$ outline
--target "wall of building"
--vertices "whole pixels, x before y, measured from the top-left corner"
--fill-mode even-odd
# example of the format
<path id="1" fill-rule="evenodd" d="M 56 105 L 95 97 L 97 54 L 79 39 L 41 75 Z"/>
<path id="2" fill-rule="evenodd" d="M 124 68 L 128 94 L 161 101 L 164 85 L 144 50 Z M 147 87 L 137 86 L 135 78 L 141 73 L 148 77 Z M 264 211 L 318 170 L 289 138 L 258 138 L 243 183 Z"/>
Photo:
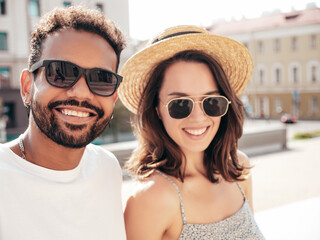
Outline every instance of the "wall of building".
<path id="1" fill-rule="evenodd" d="M 295 115 L 301 119 L 320 119 L 320 50 L 320 21 L 307 24 L 294 26 L 294 24 L 290 24 L 290 26 L 281 28 L 267 26 L 253 31 L 243 31 L 239 34 L 239 29 L 235 29 L 233 35 L 229 25 L 229 34 L 222 34 L 234 39 L 244 44 L 249 50 L 253 58 L 255 64 L 252 78 L 244 94 L 249 101 L 250 107 L 253 111 L 251 116 L 259 118 L 279 118 L 282 114 L 287 113 Z M 311 67 L 315 65 L 316 73 L 316 81 L 311 81 Z M 294 82 L 293 71 L 293 67 L 297 67 L 297 82 Z M 276 71 L 279 67 L 280 82 L 277 82 Z M 296 49 L 292 48 L 293 37 L 296 39 Z M 312 39 L 316 39 L 312 46 Z M 276 47 L 276 42 L 280 44 Z"/>

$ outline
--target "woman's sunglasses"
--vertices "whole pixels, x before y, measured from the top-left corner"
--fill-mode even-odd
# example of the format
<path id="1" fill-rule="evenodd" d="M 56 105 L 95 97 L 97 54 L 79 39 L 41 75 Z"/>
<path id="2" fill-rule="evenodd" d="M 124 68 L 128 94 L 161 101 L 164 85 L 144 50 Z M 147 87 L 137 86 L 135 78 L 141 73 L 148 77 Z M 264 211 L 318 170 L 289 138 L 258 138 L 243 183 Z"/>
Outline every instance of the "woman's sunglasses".
<path id="1" fill-rule="evenodd" d="M 41 67 L 45 67 L 45 74 L 47 82 L 51 85 L 55 87 L 62 88 L 69 88 L 76 84 L 80 77 L 84 74 L 88 86 L 91 92 L 97 95 L 106 97 L 113 95 L 120 84 L 122 80 L 122 76 L 108 70 L 97 68 L 89 69 L 85 69 L 80 67 L 73 63 L 67 61 L 55 60 L 42 60 L 37 62 L 31 66 L 30 72 L 34 72 Z"/>
<path id="2" fill-rule="evenodd" d="M 165 105 L 168 110 L 170 116 L 175 119 L 181 119 L 186 118 L 190 115 L 194 108 L 195 103 L 201 103 L 203 111 L 210 117 L 220 117 L 224 116 L 227 112 L 229 104 L 231 103 L 227 98 L 223 96 L 211 95 L 206 95 L 202 96 L 198 96 L 182 97 L 172 99 Z M 190 97 L 205 97 L 200 101 L 195 101 Z"/>

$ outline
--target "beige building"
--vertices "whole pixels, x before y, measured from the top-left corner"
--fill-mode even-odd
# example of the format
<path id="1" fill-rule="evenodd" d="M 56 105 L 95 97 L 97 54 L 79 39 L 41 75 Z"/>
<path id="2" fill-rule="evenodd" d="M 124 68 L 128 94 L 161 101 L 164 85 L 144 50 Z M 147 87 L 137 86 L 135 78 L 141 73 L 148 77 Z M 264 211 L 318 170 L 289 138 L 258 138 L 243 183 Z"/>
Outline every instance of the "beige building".
<path id="1" fill-rule="evenodd" d="M 118 25 L 127 36 L 129 36 L 129 13 L 128 0 L 71 0 L 67 1 L 59 0 L 0 0 L 0 120 L 3 115 L 8 119 L 7 124 L 7 134 L 13 137 L 25 130 L 27 122 L 26 112 L 22 103 L 19 92 L 20 78 L 20 74 L 22 69 L 27 67 L 27 61 L 29 50 L 30 33 L 35 25 L 39 20 L 40 16 L 49 11 L 55 7 L 66 7 L 70 5 L 79 5 L 86 6 L 93 9 L 98 9 L 102 11 Z M 125 60 L 131 54 L 129 54 L 127 50 L 122 56 Z"/>
<path id="2" fill-rule="evenodd" d="M 252 78 L 248 87 L 242 96 L 244 102 L 250 115 L 257 118 L 278 118 L 285 113 L 296 115 L 300 119 L 316 119 L 320 120 L 320 8 L 311 8 L 306 10 L 287 13 L 280 13 L 261 17 L 261 18 L 224 23 L 212 25 L 209 29 L 211 33 L 227 36 L 236 40 L 242 43 L 248 48 L 252 55 L 255 65 Z"/>

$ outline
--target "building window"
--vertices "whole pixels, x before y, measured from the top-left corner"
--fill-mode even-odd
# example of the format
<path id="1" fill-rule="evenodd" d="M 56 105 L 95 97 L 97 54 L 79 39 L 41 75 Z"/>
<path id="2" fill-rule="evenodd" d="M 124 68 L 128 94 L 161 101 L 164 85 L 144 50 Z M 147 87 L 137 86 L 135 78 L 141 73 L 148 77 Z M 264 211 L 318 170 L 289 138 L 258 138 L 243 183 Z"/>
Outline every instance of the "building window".
<path id="1" fill-rule="evenodd" d="M 264 80 L 265 77 L 265 74 L 263 69 L 260 69 L 259 72 L 259 82 L 262 86 L 264 83 L 265 78 Z"/>
<path id="2" fill-rule="evenodd" d="M 296 50 L 297 48 L 297 37 L 293 37 L 291 40 L 291 48 L 292 50 Z"/>
<path id="3" fill-rule="evenodd" d="M 8 50 L 7 41 L 7 33 L 1 32 L 0 33 L 0 50 Z"/>
<path id="4" fill-rule="evenodd" d="M 257 97 L 256 102 L 256 110 L 255 115 L 258 117 L 262 118 L 269 117 L 269 99 L 267 97 L 263 97 L 263 96 L 261 97 Z"/>
<path id="5" fill-rule="evenodd" d="M 260 85 L 262 85 L 266 83 L 266 67 L 262 64 L 258 64 L 257 68 L 258 70 L 257 83 Z"/>
<path id="6" fill-rule="evenodd" d="M 280 50 L 280 40 L 279 39 L 275 39 L 274 42 L 274 50 L 275 52 L 279 52 Z"/>
<path id="7" fill-rule="evenodd" d="M 275 101 L 275 112 L 279 114 L 283 112 L 282 101 L 280 98 L 276 98 Z"/>
<path id="8" fill-rule="evenodd" d="M 316 69 L 317 71 L 316 66 L 312 66 L 311 71 L 311 82 L 314 83 L 317 81 L 316 71 Z"/>
<path id="9" fill-rule="evenodd" d="M 39 0 L 29 0 L 29 16 L 32 17 L 36 17 L 40 16 L 40 11 Z"/>
<path id="10" fill-rule="evenodd" d="M 294 83 L 298 83 L 298 68 L 297 67 L 293 67 L 293 81 Z"/>
<path id="11" fill-rule="evenodd" d="M 301 76 L 301 70 L 300 70 L 301 68 L 299 63 L 291 63 L 289 74 L 289 76 L 290 82 L 295 84 L 300 82 Z"/>
<path id="12" fill-rule="evenodd" d="M 307 69 L 307 73 L 308 81 L 311 83 L 316 83 L 320 81 L 320 75 L 319 62 L 317 61 L 310 61 L 309 63 L 308 61 Z"/>
<path id="13" fill-rule="evenodd" d="M 310 47 L 311 49 L 315 49 L 316 47 L 316 39 L 317 41 L 316 35 L 311 35 L 310 40 Z"/>
<path id="14" fill-rule="evenodd" d="M 97 3 L 96 5 L 96 9 L 102 12 L 104 12 L 103 5 L 102 3 Z"/>
<path id="15" fill-rule="evenodd" d="M 277 67 L 275 74 L 275 78 L 277 79 L 275 79 L 277 84 L 279 84 L 281 81 L 281 75 L 280 71 L 282 71 L 278 68 Z"/>
<path id="16" fill-rule="evenodd" d="M 0 88 L 8 88 L 10 85 L 10 70 L 11 69 L 7 68 L 0 67 Z"/>
<path id="17" fill-rule="evenodd" d="M 319 110 L 318 99 L 315 97 L 311 97 L 310 102 L 310 114 L 312 115 L 317 114 Z"/>
<path id="18" fill-rule="evenodd" d="M 263 53 L 263 43 L 264 42 L 260 41 L 258 43 L 258 51 L 259 53 Z"/>
<path id="19" fill-rule="evenodd" d="M 5 15 L 6 13 L 6 0 L 0 0 L 0 15 Z"/>
<path id="20" fill-rule="evenodd" d="M 282 82 L 283 77 L 282 75 L 283 73 L 282 69 L 282 65 L 279 63 L 275 64 L 274 63 L 273 69 L 273 73 L 272 80 L 273 78 L 273 83 L 277 84 L 281 84 Z"/>
<path id="21" fill-rule="evenodd" d="M 68 7 L 72 5 L 70 1 L 64 1 L 63 4 L 64 7 Z"/>

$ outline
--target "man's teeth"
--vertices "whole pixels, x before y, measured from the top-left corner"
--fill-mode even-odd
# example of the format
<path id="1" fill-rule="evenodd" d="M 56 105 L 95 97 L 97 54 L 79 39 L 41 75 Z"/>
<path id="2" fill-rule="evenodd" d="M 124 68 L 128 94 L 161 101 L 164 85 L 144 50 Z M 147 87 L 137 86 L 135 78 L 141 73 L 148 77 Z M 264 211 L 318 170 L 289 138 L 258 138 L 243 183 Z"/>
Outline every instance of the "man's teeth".
<path id="1" fill-rule="evenodd" d="M 66 115 L 80 117 L 89 117 L 89 112 L 83 112 L 72 110 L 66 109 L 62 109 L 61 112 Z"/>
<path id="2" fill-rule="evenodd" d="M 206 130 L 208 128 L 203 128 L 201 129 L 194 130 L 193 128 L 193 130 L 189 129 L 185 129 L 186 132 L 192 135 L 197 135 L 195 136 L 203 134 Z"/>

